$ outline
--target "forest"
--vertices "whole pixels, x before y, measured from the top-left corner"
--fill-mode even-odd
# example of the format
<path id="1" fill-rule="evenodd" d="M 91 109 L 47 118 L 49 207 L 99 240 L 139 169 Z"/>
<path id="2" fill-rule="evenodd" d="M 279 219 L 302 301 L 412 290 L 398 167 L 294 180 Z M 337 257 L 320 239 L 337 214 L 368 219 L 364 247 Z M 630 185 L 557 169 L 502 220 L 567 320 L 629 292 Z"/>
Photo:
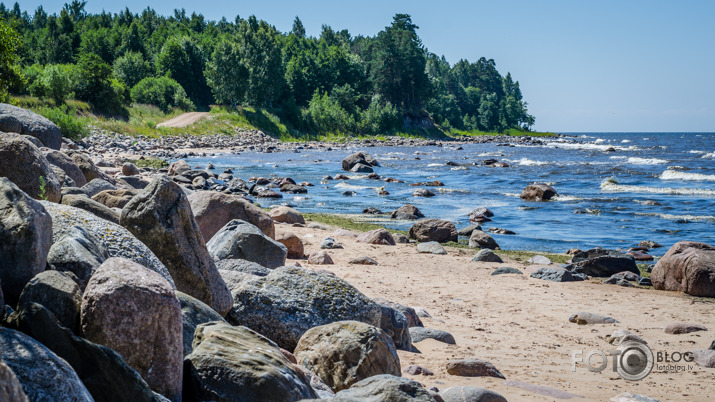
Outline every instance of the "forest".
<path id="1" fill-rule="evenodd" d="M 200 14 L 176 10 L 172 16 L 160 16 L 151 7 L 134 14 L 128 9 L 118 13 L 89 14 L 85 11 L 86 1 L 73 0 L 56 13 L 50 14 L 40 6 L 33 11 L 22 10 L 17 2 L 11 8 L 0 2 L 0 73 L 0 101 L 6 101 L 10 95 L 35 97 L 49 100 L 59 107 L 70 98 L 87 102 L 94 112 L 122 118 L 130 104 L 150 104 L 166 112 L 174 110 L 206 110 L 212 105 L 222 105 L 232 108 L 250 107 L 270 111 L 295 133 L 381 134 L 437 126 L 444 130 L 502 132 L 508 129 L 529 130 L 536 120 L 529 114 L 518 83 L 508 72 L 504 77 L 499 73 L 494 60 L 483 57 L 473 63 L 463 59 L 452 65 L 444 58 L 426 49 L 418 34 L 418 27 L 407 14 L 396 14 L 389 25 L 374 36 L 351 35 L 347 30 L 336 30 L 324 24 L 319 37 L 309 37 L 300 19 L 296 16 L 291 32 L 281 32 L 267 22 L 253 17 L 208 21 Z"/>

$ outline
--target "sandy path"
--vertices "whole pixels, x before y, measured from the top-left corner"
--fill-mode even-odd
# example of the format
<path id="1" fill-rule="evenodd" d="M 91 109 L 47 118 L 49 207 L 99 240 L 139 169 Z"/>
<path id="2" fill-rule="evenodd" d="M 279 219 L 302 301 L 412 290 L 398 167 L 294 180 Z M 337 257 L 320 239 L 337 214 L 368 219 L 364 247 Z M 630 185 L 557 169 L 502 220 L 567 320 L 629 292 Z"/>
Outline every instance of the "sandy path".
<path id="1" fill-rule="evenodd" d="M 185 113 L 164 122 L 157 124 L 157 127 L 176 127 L 178 128 L 185 127 L 198 121 L 199 120 L 208 116 L 210 112 L 188 112 L 190 113 Z"/>
<path id="2" fill-rule="evenodd" d="M 637 333 L 647 340 L 653 351 L 683 352 L 695 349 L 707 349 L 715 337 L 715 300 L 694 298 L 679 293 L 630 288 L 594 283 L 554 283 L 531 278 L 526 275 L 489 275 L 500 264 L 470 262 L 473 250 L 450 249 L 446 256 L 418 254 L 414 245 L 379 246 L 356 243 L 351 237 L 332 236 L 346 248 L 328 251 L 336 265 L 312 266 L 304 260 L 299 261 L 304 267 L 328 270 L 345 279 L 370 297 L 382 297 L 405 305 L 424 307 L 433 317 L 423 319 L 424 326 L 446 330 L 456 338 L 456 346 L 429 340 L 414 344 L 422 353 L 399 352 L 403 370 L 411 364 L 418 364 L 435 371 L 435 376 L 408 376 L 429 387 L 444 389 L 456 385 L 472 385 L 491 389 L 504 395 L 509 401 L 558 399 L 507 385 L 504 380 L 484 377 L 470 378 L 453 376 L 446 373 L 445 364 L 448 359 L 476 357 L 490 361 L 510 380 L 545 386 L 585 397 L 577 400 L 605 400 L 626 391 L 664 400 L 711 400 L 715 395 L 715 370 L 695 366 L 692 370 L 676 373 L 655 370 L 642 381 L 630 382 L 622 379 L 609 368 L 600 373 L 592 373 L 581 365 L 573 373 L 571 363 L 572 350 L 615 350 L 604 338 L 619 327 Z M 321 239 L 332 235 L 334 230 L 309 229 L 277 224 L 276 232 L 293 232 L 304 240 L 307 254 L 318 249 Z M 579 310 L 611 316 L 619 320 L 618 324 L 581 326 L 568 322 L 568 317 Z M 675 320 L 704 324 L 710 331 L 679 335 L 666 335 L 662 328 Z M 350 265 L 347 261 L 360 256 L 368 256 L 378 260 L 379 266 Z M 508 261 L 503 265 L 524 269 L 522 264 Z"/>

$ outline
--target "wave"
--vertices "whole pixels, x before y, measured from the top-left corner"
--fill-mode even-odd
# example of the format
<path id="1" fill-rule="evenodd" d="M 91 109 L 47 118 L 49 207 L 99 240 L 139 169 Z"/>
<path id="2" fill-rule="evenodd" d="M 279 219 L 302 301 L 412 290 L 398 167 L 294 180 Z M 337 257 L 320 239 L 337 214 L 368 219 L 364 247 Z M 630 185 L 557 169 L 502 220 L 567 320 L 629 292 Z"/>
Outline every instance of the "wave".
<path id="1" fill-rule="evenodd" d="M 607 140 L 599 138 L 595 140 L 595 143 L 602 143 L 606 141 Z"/>
<path id="2" fill-rule="evenodd" d="M 527 158 L 520 158 L 522 159 L 514 160 L 510 160 L 510 162 L 512 162 L 522 166 L 540 166 L 549 164 L 549 162 L 541 161 L 537 161 L 531 160 Z"/>
<path id="3" fill-rule="evenodd" d="M 483 157 L 498 157 L 503 155 L 499 152 L 484 152 L 486 153 L 481 153 L 476 156 Z"/>
<path id="4" fill-rule="evenodd" d="M 468 168 L 464 166 L 456 166 L 458 167 L 453 167 L 449 170 L 453 171 L 464 170 L 468 170 Z"/>
<path id="5" fill-rule="evenodd" d="M 671 220 L 676 220 L 699 221 L 715 221 L 715 216 L 701 215 L 678 215 L 659 213 L 644 213 L 636 212 L 635 215 L 644 216 L 650 216 L 657 217 L 662 219 Z"/>
<path id="6" fill-rule="evenodd" d="M 632 140 L 625 139 L 620 142 L 622 143 L 630 143 L 631 141 Z"/>
<path id="7" fill-rule="evenodd" d="M 695 173 L 690 173 L 677 170 L 667 169 L 661 174 L 660 179 L 665 180 L 673 180 L 696 181 L 715 181 L 715 175 L 710 175 Z"/>
<path id="8" fill-rule="evenodd" d="M 442 163 L 431 163 L 426 166 L 428 167 L 437 167 L 444 166 L 444 164 Z"/>
<path id="9" fill-rule="evenodd" d="M 458 189 L 450 188 L 438 187 L 436 190 L 440 193 L 462 193 L 466 194 L 468 193 L 472 193 L 472 191 L 468 189 Z"/>
<path id="10" fill-rule="evenodd" d="M 627 163 L 631 164 L 640 165 L 655 165 L 664 164 L 668 163 L 668 161 L 663 159 L 653 158 L 644 158 L 634 157 L 630 157 L 627 159 Z"/>
<path id="11" fill-rule="evenodd" d="M 691 150 L 687 153 L 698 154 L 706 154 L 706 152 L 705 151 L 695 150 Z"/>
<path id="12" fill-rule="evenodd" d="M 550 200 L 563 202 L 576 201 L 583 200 L 583 198 L 577 197 L 575 196 L 563 195 L 558 194 Z"/>
<path id="13" fill-rule="evenodd" d="M 606 144 L 586 143 L 578 143 L 556 142 L 549 142 L 545 144 L 548 147 L 558 147 L 568 149 L 596 150 L 601 151 L 605 151 L 611 148 L 620 151 L 636 150 L 639 148 L 632 145 L 627 147 L 621 146 L 614 146 Z"/>
<path id="14" fill-rule="evenodd" d="M 715 158 L 715 152 L 711 152 L 713 153 L 709 153 L 702 156 L 702 158 Z"/>
<path id="15" fill-rule="evenodd" d="M 627 159 L 629 158 L 626 156 L 611 156 L 610 159 L 618 160 L 622 160 Z"/>
<path id="16" fill-rule="evenodd" d="M 521 194 L 522 193 L 503 193 L 504 196 L 511 197 L 515 197 L 520 198 Z"/>
<path id="17" fill-rule="evenodd" d="M 692 188 L 674 188 L 652 187 L 645 186 L 623 185 L 617 183 L 616 181 L 606 180 L 600 185 L 602 191 L 613 192 L 647 193 L 679 195 L 702 195 L 715 197 L 715 190 Z"/>
<path id="18" fill-rule="evenodd" d="M 348 190 L 353 190 L 353 191 L 357 190 L 374 189 L 376 190 L 380 187 L 362 186 L 356 185 L 345 183 L 347 182 L 340 182 L 334 186 L 334 188 Z"/>

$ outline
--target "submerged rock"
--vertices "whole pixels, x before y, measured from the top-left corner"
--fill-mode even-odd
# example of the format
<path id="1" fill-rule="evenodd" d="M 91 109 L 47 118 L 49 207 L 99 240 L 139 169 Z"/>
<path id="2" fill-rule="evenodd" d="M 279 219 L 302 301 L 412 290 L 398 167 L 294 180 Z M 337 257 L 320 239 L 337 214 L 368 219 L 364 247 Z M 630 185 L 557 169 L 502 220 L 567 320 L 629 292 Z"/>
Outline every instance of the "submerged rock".
<path id="1" fill-rule="evenodd" d="M 529 201 L 546 201 L 552 198 L 558 194 L 552 187 L 545 183 L 533 183 L 535 184 L 528 185 L 522 192 L 520 196 L 521 199 Z"/>

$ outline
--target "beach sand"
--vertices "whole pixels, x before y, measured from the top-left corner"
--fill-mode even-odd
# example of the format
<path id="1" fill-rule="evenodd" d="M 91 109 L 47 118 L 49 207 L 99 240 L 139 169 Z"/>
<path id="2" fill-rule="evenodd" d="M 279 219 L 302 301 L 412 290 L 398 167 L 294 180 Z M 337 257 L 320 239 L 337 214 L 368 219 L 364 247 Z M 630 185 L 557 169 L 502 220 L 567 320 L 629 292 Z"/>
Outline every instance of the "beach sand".
<path id="1" fill-rule="evenodd" d="M 399 352 L 403 372 L 412 363 L 433 370 L 434 376 L 402 374 L 429 387 L 444 389 L 459 385 L 477 386 L 497 391 L 510 401 L 529 400 L 561 400 L 554 395 L 544 395 L 544 390 L 530 391 L 510 384 L 517 382 L 532 384 L 592 400 L 607 400 L 625 391 L 663 400 L 707 401 L 715 398 L 715 370 L 681 362 L 692 367 L 684 372 L 665 372 L 656 368 L 642 381 L 626 381 L 613 371 L 611 357 L 606 369 L 599 373 L 590 372 L 582 363 L 572 372 L 572 351 L 581 350 L 584 357 L 591 350 L 612 350 L 617 348 L 604 339 L 616 329 L 624 329 L 642 336 L 654 352 L 685 352 L 697 349 L 707 349 L 715 338 L 715 300 L 691 297 L 681 293 L 622 287 L 591 282 L 556 283 L 530 278 L 524 264 L 507 260 L 504 264 L 470 262 L 475 250 L 448 248 L 448 255 L 417 254 L 415 244 L 400 244 L 393 246 L 362 244 L 347 236 L 334 236 L 335 227 L 320 229 L 277 224 L 276 232 L 293 232 L 304 241 L 306 255 L 317 250 L 323 237 L 334 237 L 345 248 L 328 250 L 335 265 L 309 265 L 306 260 L 289 260 L 311 269 L 325 269 L 346 280 L 369 297 L 380 297 L 408 306 L 425 308 L 432 318 L 422 318 L 423 326 L 448 331 L 456 340 L 456 345 L 448 345 L 431 339 L 414 344 L 421 353 Z M 447 374 L 445 366 L 448 359 L 477 358 L 490 361 L 508 380 L 488 377 L 461 377 Z M 567 321 L 570 315 L 582 311 L 610 316 L 618 320 L 618 324 L 578 325 Z M 705 325 L 711 331 L 677 335 L 664 334 L 663 327 L 674 322 L 691 322 Z M 526 275 L 489 275 L 497 266 L 509 266 L 521 269 Z M 367 255 L 380 263 L 376 266 L 349 264 L 350 259 Z M 594 357 L 594 366 L 601 362 Z"/>

